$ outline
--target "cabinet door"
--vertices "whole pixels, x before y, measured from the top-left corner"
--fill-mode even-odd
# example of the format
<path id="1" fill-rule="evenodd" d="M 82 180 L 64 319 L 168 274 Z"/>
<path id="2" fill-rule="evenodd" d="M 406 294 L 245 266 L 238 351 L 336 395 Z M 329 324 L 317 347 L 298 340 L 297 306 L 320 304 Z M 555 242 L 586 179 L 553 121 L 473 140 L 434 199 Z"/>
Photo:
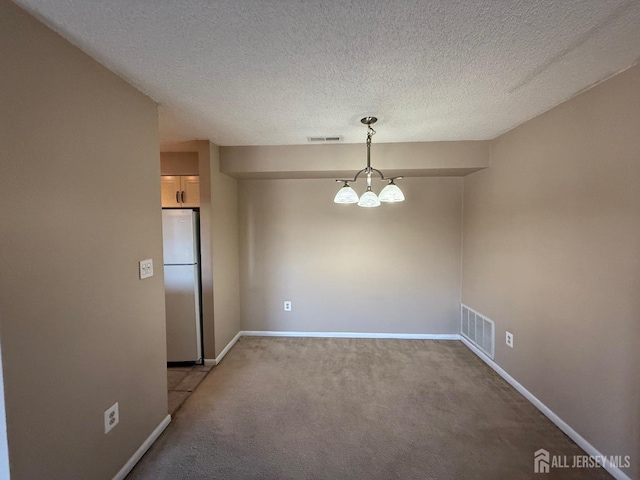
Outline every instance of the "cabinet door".
<path id="1" fill-rule="evenodd" d="M 161 176 L 161 203 L 163 208 L 173 207 L 177 207 L 181 206 L 180 200 L 181 190 L 181 176 Z"/>
<path id="2" fill-rule="evenodd" d="M 181 199 L 183 207 L 199 207 L 200 203 L 200 197 L 199 176 L 181 176 Z"/>

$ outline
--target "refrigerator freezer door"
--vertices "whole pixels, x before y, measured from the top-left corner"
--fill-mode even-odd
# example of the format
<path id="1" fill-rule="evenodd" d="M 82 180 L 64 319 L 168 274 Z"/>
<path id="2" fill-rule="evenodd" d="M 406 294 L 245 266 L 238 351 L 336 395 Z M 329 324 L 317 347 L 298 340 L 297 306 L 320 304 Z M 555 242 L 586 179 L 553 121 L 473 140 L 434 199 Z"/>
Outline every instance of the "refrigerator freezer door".
<path id="1" fill-rule="evenodd" d="M 192 264 L 198 262 L 197 255 L 197 243 L 196 216 L 195 212 L 191 210 L 162 210 L 163 239 L 163 256 L 165 265 L 182 264 Z"/>
<path id="2" fill-rule="evenodd" d="M 200 328 L 199 322 L 200 314 L 197 265 L 164 265 L 167 336 L 167 362 L 199 361 L 202 357 L 201 351 Z"/>

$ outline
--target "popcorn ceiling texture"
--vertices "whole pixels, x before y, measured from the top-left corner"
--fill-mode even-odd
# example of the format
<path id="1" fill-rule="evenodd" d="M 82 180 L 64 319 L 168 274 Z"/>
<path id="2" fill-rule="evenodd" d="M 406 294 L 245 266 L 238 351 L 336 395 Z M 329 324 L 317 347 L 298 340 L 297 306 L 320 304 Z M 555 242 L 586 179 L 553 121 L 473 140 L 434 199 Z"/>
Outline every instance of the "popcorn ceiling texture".
<path id="1" fill-rule="evenodd" d="M 308 136 L 343 135 L 345 143 L 363 143 L 366 133 L 358 119 L 369 114 L 379 116 L 377 142 L 404 142 L 450 140 L 491 139 L 567 99 L 586 88 L 636 63 L 640 57 L 640 3 L 636 0 L 488 0 L 459 1 L 389 0 L 322 0 L 182 1 L 168 0 L 16 0 L 21 5 L 65 37 L 160 103 L 161 138 L 164 142 L 207 138 L 221 145 L 257 145 L 304 144 Z"/>

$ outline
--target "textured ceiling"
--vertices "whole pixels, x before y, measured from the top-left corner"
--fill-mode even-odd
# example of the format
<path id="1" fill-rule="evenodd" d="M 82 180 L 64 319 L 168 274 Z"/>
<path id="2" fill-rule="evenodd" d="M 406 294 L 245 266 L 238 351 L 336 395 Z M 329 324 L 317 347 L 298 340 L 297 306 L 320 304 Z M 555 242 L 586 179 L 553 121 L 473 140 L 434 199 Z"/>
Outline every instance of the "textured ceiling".
<path id="1" fill-rule="evenodd" d="M 221 145 L 305 144 L 307 136 L 344 135 L 344 142 L 364 142 L 365 130 L 358 120 L 365 115 L 378 115 L 376 142 L 491 139 L 637 62 L 640 57 L 640 0 L 422 0 L 219 0 L 16 0 L 21 5 L 85 51 L 160 103 L 161 135 L 162 142 L 207 138 Z"/>

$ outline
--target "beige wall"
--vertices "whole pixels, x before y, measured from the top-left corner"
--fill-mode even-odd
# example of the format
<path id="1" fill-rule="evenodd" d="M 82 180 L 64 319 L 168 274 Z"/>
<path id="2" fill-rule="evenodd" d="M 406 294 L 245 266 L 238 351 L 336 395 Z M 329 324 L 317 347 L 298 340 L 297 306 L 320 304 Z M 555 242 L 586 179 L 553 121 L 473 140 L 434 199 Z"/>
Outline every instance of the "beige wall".
<path id="1" fill-rule="evenodd" d="M 210 143 L 210 174 L 211 182 L 210 186 L 211 202 L 211 237 L 213 272 L 215 347 L 215 356 L 219 356 L 221 352 L 240 330 L 239 251 L 238 199 L 238 180 L 220 173 L 219 156 L 219 146 Z"/>
<path id="2" fill-rule="evenodd" d="M 2 353 L 11 473 L 11 479 L 111 479 L 167 415 L 165 328 L 162 258 L 157 111 L 156 104 L 8 1 L 0 0 L 0 57 L 4 61 L 0 84 L 0 126 L 2 202 L 0 209 L 0 289 Z M 108 434 L 104 435 L 103 411 L 119 401 L 120 424 Z M 142 282 L 138 277 L 138 261 L 147 258 L 154 259 L 155 276 Z"/>
<path id="3" fill-rule="evenodd" d="M 497 322 L 496 362 L 604 454 L 633 455 L 633 466 L 629 472 L 635 479 L 640 477 L 640 137 L 640 67 L 633 68 L 494 140 L 490 168 L 465 178 L 464 213 L 463 302 Z M 504 346 L 505 329 L 514 333 L 514 349 Z"/>
<path id="4" fill-rule="evenodd" d="M 314 178 L 352 178 L 356 171 L 364 167 L 366 163 L 365 129 L 363 127 L 363 142 L 359 144 L 294 145 L 284 146 L 252 146 L 220 147 L 221 172 L 237 178 L 269 178 L 273 179 Z M 384 170 L 386 177 L 399 176 L 448 176 L 465 175 L 487 167 L 489 162 L 490 142 L 486 141 L 431 142 L 411 143 L 377 143 L 374 138 L 371 154 L 373 167 Z"/>
<path id="5" fill-rule="evenodd" d="M 204 358 L 214 358 L 215 350 L 214 301 L 212 247 L 212 218 L 210 156 L 211 143 L 207 141 L 195 141 L 196 151 L 198 155 L 200 190 L 200 207 L 201 271 L 203 331 L 203 352 Z"/>
<path id="6" fill-rule="evenodd" d="M 411 178 L 400 181 L 408 200 L 400 204 L 388 204 L 370 210 L 353 205 L 338 205 L 332 202 L 338 186 L 333 180 L 241 180 L 239 191 L 241 259 L 241 302 L 242 326 L 244 330 L 421 333 L 457 333 L 459 323 L 462 178 Z M 285 299 L 293 302 L 292 312 L 282 311 Z"/>
<path id="7" fill-rule="evenodd" d="M 162 151 L 160 155 L 160 161 L 161 175 L 180 175 L 184 176 L 199 175 L 199 156 L 197 152 L 185 152 L 181 151 L 177 152 Z"/>

